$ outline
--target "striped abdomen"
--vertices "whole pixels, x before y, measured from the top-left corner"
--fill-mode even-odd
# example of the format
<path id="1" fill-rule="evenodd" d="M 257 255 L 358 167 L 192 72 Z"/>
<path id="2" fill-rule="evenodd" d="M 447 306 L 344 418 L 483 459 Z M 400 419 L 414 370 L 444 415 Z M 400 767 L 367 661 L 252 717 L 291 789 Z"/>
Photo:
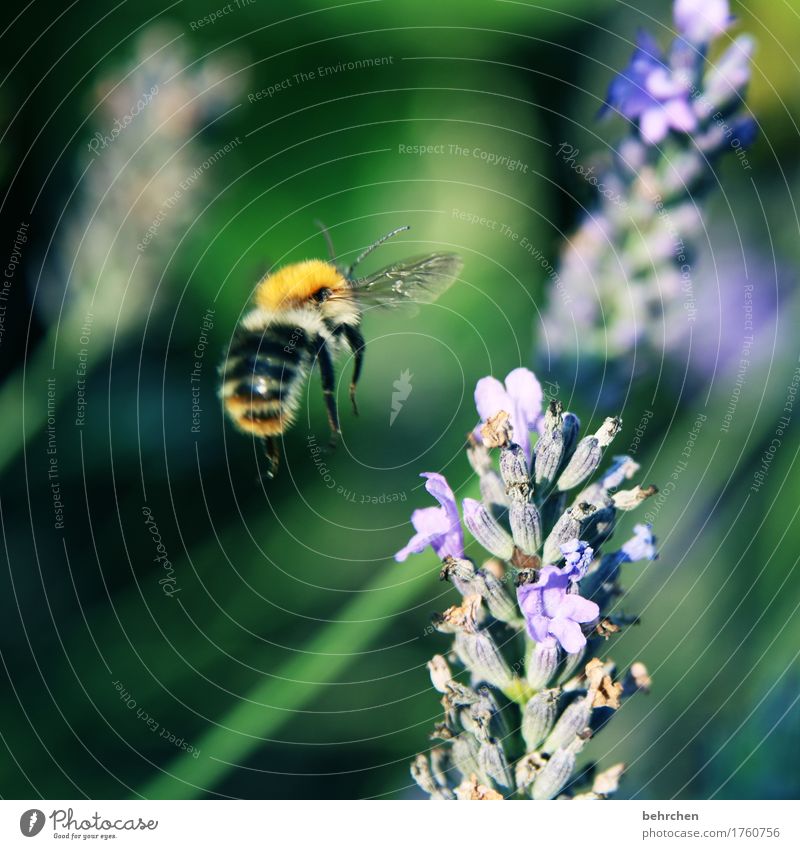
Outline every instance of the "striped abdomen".
<path id="1" fill-rule="evenodd" d="M 262 437 L 276 436 L 291 425 L 299 405 L 303 382 L 309 371 L 313 357 L 312 340 L 304 329 L 295 325 L 271 324 L 260 330 L 237 329 L 223 371 L 221 394 L 227 413 L 240 429 Z"/>

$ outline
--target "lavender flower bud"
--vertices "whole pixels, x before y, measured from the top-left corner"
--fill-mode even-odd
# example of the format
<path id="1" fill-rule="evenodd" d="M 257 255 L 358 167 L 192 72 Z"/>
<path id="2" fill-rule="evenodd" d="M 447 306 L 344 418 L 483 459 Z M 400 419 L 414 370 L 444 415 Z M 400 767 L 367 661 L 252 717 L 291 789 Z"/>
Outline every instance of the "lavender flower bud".
<path id="1" fill-rule="evenodd" d="M 446 685 L 452 680 L 452 674 L 448 664 L 442 655 L 437 654 L 428 662 L 427 666 L 429 670 L 432 683 L 437 692 L 444 693 L 448 690 Z"/>
<path id="2" fill-rule="evenodd" d="M 480 742 L 486 742 L 491 738 L 490 729 L 492 714 L 490 710 L 485 703 L 478 702 L 472 705 L 467 709 L 461 710 L 459 716 L 463 729 L 471 734 Z"/>
<path id="3" fill-rule="evenodd" d="M 557 563 L 563 557 L 561 546 L 574 539 L 584 538 L 581 532 L 581 522 L 575 514 L 575 508 L 568 508 L 556 522 L 544 545 L 543 564 Z M 591 505 L 578 505 L 588 507 Z"/>
<path id="4" fill-rule="evenodd" d="M 574 454 L 559 478 L 557 484 L 559 490 L 568 490 L 577 486 L 594 472 L 599 464 L 602 457 L 602 450 L 597 439 L 593 436 L 588 436 L 579 442 Z"/>
<path id="5" fill-rule="evenodd" d="M 426 793 L 433 798 L 440 799 L 452 799 L 453 795 L 449 788 L 440 786 L 431 773 L 428 761 L 426 757 L 420 754 L 416 757 L 411 766 L 411 775 L 420 788 Z"/>
<path id="6" fill-rule="evenodd" d="M 559 681 L 567 681 L 572 675 L 584 658 L 586 651 L 586 645 L 580 651 L 573 653 L 567 653 L 564 662 L 563 668 L 559 677 Z"/>
<path id="7" fill-rule="evenodd" d="M 485 445 L 479 443 L 471 442 L 467 450 L 468 459 L 474 471 L 478 474 L 482 499 L 489 504 L 507 505 L 508 501 L 503 483 L 499 475 L 494 471 L 490 454 Z"/>
<path id="8" fill-rule="evenodd" d="M 629 490 L 622 490 L 613 494 L 612 499 L 615 507 L 625 511 L 629 511 L 636 508 L 645 500 L 653 495 L 658 491 L 655 486 L 651 485 L 646 487 L 637 486 L 633 489 Z"/>
<path id="9" fill-rule="evenodd" d="M 461 632 L 456 635 L 455 642 L 455 649 L 460 659 L 475 677 L 502 690 L 509 686 L 513 680 L 513 674 L 494 641 L 487 631 L 483 630 L 473 634 Z"/>
<path id="10" fill-rule="evenodd" d="M 538 747 L 551 731 L 556 720 L 557 706 L 560 689 L 556 688 L 540 691 L 527 702 L 523 715 L 521 729 L 527 751 L 532 751 Z"/>
<path id="11" fill-rule="evenodd" d="M 444 798 L 452 799 L 453 795 L 449 787 L 448 774 L 452 765 L 449 750 L 442 746 L 432 748 L 429 754 L 431 773 L 436 783 L 444 795 Z"/>
<path id="12" fill-rule="evenodd" d="M 467 498 L 463 502 L 463 513 L 464 523 L 478 542 L 488 551 L 504 561 L 510 559 L 513 553 L 513 541 L 509 535 L 488 511 L 481 502 Z"/>
<path id="13" fill-rule="evenodd" d="M 578 441 L 580 426 L 580 420 L 575 414 L 568 412 L 563 415 L 563 439 L 564 445 L 563 458 L 570 458 Z"/>
<path id="14" fill-rule="evenodd" d="M 533 689 L 538 690 L 546 686 L 554 676 L 559 662 L 559 650 L 556 644 L 537 643 L 530 654 L 526 667 L 527 678 L 528 682 Z"/>
<path id="15" fill-rule="evenodd" d="M 488 504 L 497 504 L 503 506 L 508 506 L 509 500 L 501 478 L 493 469 L 481 477 L 479 483 L 482 500 Z"/>
<path id="16" fill-rule="evenodd" d="M 589 436 L 580 441 L 568 464 L 560 476 L 558 482 L 558 489 L 567 490 L 576 487 L 592 474 L 598 468 L 604 450 L 621 428 L 621 420 L 617 418 L 607 418 L 602 426 L 594 436 Z"/>
<path id="17" fill-rule="evenodd" d="M 461 733 L 454 740 L 451 747 L 451 759 L 454 767 L 466 778 L 477 773 L 485 783 L 489 782 L 478 762 L 477 758 L 479 745 L 475 738 L 470 733 Z"/>
<path id="18" fill-rule="evenodd" d="M 563 408 L 560 402 L 554 401 L 549 405 L 545 415 L 543 430 L 535 449 L 534 474 L 536 484 L 548 483 L 554 480 L 563 456 L 564 448 L 563 417 Z"/>
<path id="19" fill-rule="evenodd" d="M 546 763 L 546 759 L 538 752 L 532 751 L 517 761 L 515 772 L 516 785 L 519 790 L 524 790 L 531 785 L 537 775 Z"/>
<path id="20" fill-rule="evenodd" d="M 457 707 L 469 706 L 477 703 L 480 699 L 479 694 L 471 688 L 453 679 L 446 683 L 446 698 L 449 705 Z"/>
<path id="21" fill-rule="evenodd" d="M 526 501 L 530 490 L 529 476 L 526 459 L 522 448 L 514 443 L 510 443 L 507 447 L 503 448 L 500 455 L 500 470 L 505 487 L 506 493 L 510 496 L 512 504 L 517 501 Z"/>
<path id="22" fill-rule="evenodd" d="M 555 752 L 537 776 L 533 784 L 532 795 L 533 800 L 546 800 L 551 799 L 558 795 L 569 779 L 575 766 L 577 752 L 583 747 L 583 741 L 578 740 L 566 749 L 561 749 Z"/>
<path id="23" fill-rule="evenodd" d="M 512 788 L 512 776 L 503 750 L 497 740 L 482 743 L 478 752 L 478 762 L 485 774 L 501 787 Z"/>
<path id="24" fill-rule="evenodd" d="M 526 555 L 533 555 L 537 553 L 541 545 L 541 518 L 538 510 L 534 504 L 518 501 L 512 501 L 509 510 L 509 520 L 514 544 Z"/>
<path id="25" fill-rule="evenodd" d="M 471 561 L 465 559 L 452 557 L 446 557 L 443 562 L 443 566 L 439 576 L 440 580 L 450 580 L 463 596 L 468 596 L 476 592 L 474 585 L 475 571 L 474 566 Z"/>
<path id="26" fill-rule="evenodd" d="M 502 712 L 496 699 L 492 691 L 489 687 L 483 687 L 479 689 L 480 699 L 479 705 L 490 712 L 491 716 L 491 727 L 495 736 L 504 739 L 512 733 L 511 727 L 509 726 L 507 712 Z"/>
<path id="27" fill-rule="evenodd" d="M 551 754 L 557 750 L 569 745 L 575 738 L 588 727 L 592 711 L 593 693 L 592 695 L 580 698 L 573 702 L 564 710 L 555 726 L 542 747 L 542 751 L 547 754 Z"/>
<path id="28" fill-rule="evenodd" d="M 534 781 L 531 795 L 534 800 L 549 800 L 554 798 L 561 790 L 567 782 L 575 766 L 576 755 L 569 750 L 560 750 L 550 759 L 537 776 Z"/>
<path id="29" fill-rule="evenodd" d="M 491 615 L 497 620 L 509 623 L 518 621 L 520 617 L 518 608 L 515 599 L 510 595 L 502 581 L 497 578 L 493 573 L 485 569 L 481 569 L 476 572 L 473 584 L 475 591 L 480 593 Z"/>

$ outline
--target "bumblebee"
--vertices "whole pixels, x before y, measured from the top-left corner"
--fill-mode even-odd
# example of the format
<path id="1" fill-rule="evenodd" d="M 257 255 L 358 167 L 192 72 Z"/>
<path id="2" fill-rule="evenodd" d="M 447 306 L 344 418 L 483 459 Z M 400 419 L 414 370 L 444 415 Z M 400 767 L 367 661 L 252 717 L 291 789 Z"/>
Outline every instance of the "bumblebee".
<path id="1" fill-rule="evenodd" d="M 267 477 L 275 477 L 280 457 L 279 439 L 293 423 L 299 409 L 305 380 L 316 364 L 319 370 L 333 444 L 339 438 L 340 426 L 334 387 L 334 360 L 339 353 L 349 350 L 355 359 L 349 392 L 354 414 L 358 415 L 355 394 L 364 363 L 365 341 L 360 330 L 363 310 L 372 306 L 394 307 L 435 301 L 454 281 L 464 265 L 455 253 L 434 253 L 403 260 L 362 278 L 355 276 L 355 268 L 380 245 L 409 227 L 398 228 L 374 242 L 348 266 L 338 265 L 329 235 L 323 227 L 331 261 L 313 259 L 286 266 L 266 275 L 256 286 L 253 309 L 246 315 L 234 333 L 221 373 L 220 395 L 226 412 L 237 428 L 263 441 L 267 464 Z"/>

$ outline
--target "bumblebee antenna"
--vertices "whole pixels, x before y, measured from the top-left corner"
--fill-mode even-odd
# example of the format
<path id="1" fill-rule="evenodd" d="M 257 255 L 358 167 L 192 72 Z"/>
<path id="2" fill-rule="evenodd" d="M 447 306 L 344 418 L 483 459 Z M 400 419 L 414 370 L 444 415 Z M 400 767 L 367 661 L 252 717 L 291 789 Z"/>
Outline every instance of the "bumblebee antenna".
<path id="1" fill-rule="evenodd" d="M 346 277 L 350 278 L 356 266 L 377 248 L 389 239 L 400 233 L 412 229 L 407 225 L 398 228 L 392 231 L 380 238 L 361 253 L 351 265 L 347 269 Z"/>
<path id="2" fill-rule="evenodd" d="M 327 227 L 322 221 L 315 219 L 313 223 L 321 232 L 325 239 L 331 261 L 335 260 L 336 256 L 331 236 Z"/>

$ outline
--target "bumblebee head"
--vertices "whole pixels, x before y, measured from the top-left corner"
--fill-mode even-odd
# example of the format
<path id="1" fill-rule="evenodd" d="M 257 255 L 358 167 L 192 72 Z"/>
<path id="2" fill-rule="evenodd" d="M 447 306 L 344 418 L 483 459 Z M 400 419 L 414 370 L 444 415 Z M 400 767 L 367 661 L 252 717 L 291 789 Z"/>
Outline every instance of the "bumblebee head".
<path id="1" fill-rule="evenodd" d="M 267 276 L 259 283 L 255 295 L 255 302 L 259 307 L 272 311 L 278 311 L 305 306 L 310 306 L 324 309 L 326 302 L 336 292 L 347 288 L 347 283 L 342 274 L 333 264 L 322 260 L 310 260 L 286 266 Z"/>

